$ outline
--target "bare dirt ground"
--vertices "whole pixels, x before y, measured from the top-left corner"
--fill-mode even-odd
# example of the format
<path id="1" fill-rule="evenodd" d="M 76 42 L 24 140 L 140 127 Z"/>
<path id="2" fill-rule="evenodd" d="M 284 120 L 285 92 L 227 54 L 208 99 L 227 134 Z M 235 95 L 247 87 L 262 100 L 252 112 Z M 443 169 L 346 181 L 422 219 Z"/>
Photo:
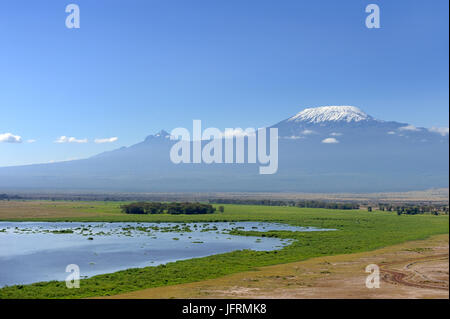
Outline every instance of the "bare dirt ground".
<path id="1" fill-rule="evenodd" d="M 423 241 L 415 241 L 388 247 L 370 252 L 314 258 L 305 261 L 259 268 L 254 271 L 235 274 L 211 280 L 186 284 L 154 288 L 113 296 L 111 298 L 301 298 L 355 298 L 359 299 L 384 298 L 449 298 L 449 235 L 439 235 Z M 367 288 L 365 284 L 368 274 L 364 271 L 368 264 L 377 264 L 380 269 L 380 288 Z"/>

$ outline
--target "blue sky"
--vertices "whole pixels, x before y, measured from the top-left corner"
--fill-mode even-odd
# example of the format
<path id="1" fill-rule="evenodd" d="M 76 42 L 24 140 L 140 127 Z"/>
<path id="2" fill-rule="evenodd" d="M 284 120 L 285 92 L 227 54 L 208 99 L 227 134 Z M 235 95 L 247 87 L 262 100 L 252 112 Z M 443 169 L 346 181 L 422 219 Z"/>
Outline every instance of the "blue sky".
<path id="1" fill-rule="evenodd" d="M 87 0 L 52 0 L 30 1 L 2 1 L 0 8 L 0 134 L 9 133 L 22 137 L 23 143 L 0 143 L 0 166 L 55 161 L 86 157 L 103 151 L 133 144 L 162 129 L 169 130 L 176 127 L 192 127 L 192 119 L 202 119 L 204 126 L 225 127 L 260 127 L 276 123 L 308 107 L 324 105 L 356 105 L 376 118 L 405 122 L 424 127 L 448 127 L 449 104 L 448 81 L 448 1 L 399 1 L 351 0 L 347 1 L 253 0 L 157 0 L 143 1 Z M 381 11 L 381 29 L 365 28 L 365 7 L 370 3 L 379 4 Z M 70 3 L 78 4 L 81 12 L 81 29 L 66 29 L 65 6 Z M 60 136 L 88 139 L 89 143 L 53 143 Z M 94 138 L 119 137 L 114 143 L 95 144 Z"/>

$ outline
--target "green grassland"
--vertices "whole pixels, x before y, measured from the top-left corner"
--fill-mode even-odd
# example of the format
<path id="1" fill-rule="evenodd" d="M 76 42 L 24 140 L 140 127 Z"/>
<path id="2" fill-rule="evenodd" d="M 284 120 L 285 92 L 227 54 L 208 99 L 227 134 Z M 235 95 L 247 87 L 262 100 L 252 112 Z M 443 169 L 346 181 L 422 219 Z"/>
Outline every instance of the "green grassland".
<path id="1" fill-rule="evenodd" d="M 230 221 L 266 221 L 280 222 L 294 225 L 336 229 L 339 231 L 309 232 L 275 231 L 263 232 L 237 232 L 238 234 L 250 236 L 267 236 L 294 239 L 292 244 L 279 250 L 267 252 L 246 250 L 174 262 L 159 266 L 125 270 L 81 280 L 80 289 L 67 289 L 64 282 L 54 281 L 0 288 L 0 298 L 77 298 L 110 295 L 154 287 L 178 284 L 215 278 L 233 273 L 253 270 L 257 267 L 304 260 L 313 257 L 360 252 L 367 251 L 411 240 L 425 239 L 432 235 L 449 233 L 449 220 L 447 215 L 434 216 L 430 215 L 398 215 L 392 212 L 369 212 L 358 210 L 347 211 L 339 210 L 241 205 L 225 205 L 225 212 L 203 215 L 128 215 L 120 212 L 120 202 L 34 202 L 39 208 L 52 213 L 45 217 L 37 217 L 32 214 L 33 210 L 27 207 L 29 214 L 20 214 L 20 219 L 15 218 L 14 214 L 3 214 L 0 208 L 0 220 L 70 221 L 137 222 L 207 222 Z"/>

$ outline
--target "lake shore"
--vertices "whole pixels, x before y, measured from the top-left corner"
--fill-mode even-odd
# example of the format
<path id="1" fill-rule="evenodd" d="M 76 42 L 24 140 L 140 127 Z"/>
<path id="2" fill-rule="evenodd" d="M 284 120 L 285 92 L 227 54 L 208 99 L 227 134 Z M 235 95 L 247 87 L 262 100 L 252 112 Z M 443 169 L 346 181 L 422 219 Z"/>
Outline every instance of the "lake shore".
<path id="1" fill-rule="evenodd" d="M 448 215 L 398 215 L 393 212 L 307 208 L 258 206 L 252 205 L 226 205 L 223 213 L 199 215 L 132 215 L 121 213 L 118 202 L 64 202 L 36 201 L 26 202 L 19 201 L 10 203 L 2 203 L 0 210 L 0 220 L 29 221 L 138 222 L 193 222 L 246 221 L 277 222 L 291 225 L 333 229 L 339 231 L 309 232 L 281 231 L 265 232 L 235 230 L 232 234 L 245 236 L 268 237 L 292 240 L 292 244 L 281 249 L 273 251 L 260 251 L 244 250 L 168 263 L 164 265 L 119 271 L 114 273 L 100 275 L 81 280 L 79 289 L 67 289 L 64 282 L 46 282 L 29 285 L 0 288 L 0 298 L 82 298 L 102 296 L 111 296 L 150 288 L 165 287 L 220 278 L 229 275 L 251 271 L 261 267 L 272 266 L 305 261 L 312 258 L 367 252 L 371 252 L 381 248 L 416 240 L 423 240 L 437 234 L 448 234 L 449 226 Z"/>
<path id="2" fill-rule="evenodd" d="M 154 288 L 101 298 L 127 299 L 180 298 L 201 298 L 248 299 L 257 298 L 264 299 L 268 298 L 283 299 L 293 298 L 298 299 L 327 299 L 332 298 L 357 299 L 392 298 L 396 299 L 413 298 L 428 298 L 449 299 L 449 235 L 437 235 L 425 240 L 413 241 L 380 249 L 370 252 L 313 258 L 305 261 L 265 267 L 252 271 L 225 276 L 221 278 L 186 284 Z M 380 289 L 369 289 L 364 286 L 367 275 L 364 268 L 369 264 L 378 264 L 381 268 L 381 278 Z"/>

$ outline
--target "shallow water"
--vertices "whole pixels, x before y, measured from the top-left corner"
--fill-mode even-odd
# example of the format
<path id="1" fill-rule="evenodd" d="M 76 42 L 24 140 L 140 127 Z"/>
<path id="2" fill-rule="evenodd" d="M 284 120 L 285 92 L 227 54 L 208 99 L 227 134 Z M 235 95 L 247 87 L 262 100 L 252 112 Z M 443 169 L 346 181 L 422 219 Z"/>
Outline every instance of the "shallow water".
<path id="1" fill-rule="evenodd" d="M 81 278 L 132 268 L 153 266 L 179 260 L 201 257 L 244 249 L 267 251 L 279 249 L 291 241 L 274 238 L 231 235 L 227 233 L 234 228 L 241 230 L 265 231 L 276 230 L 301 231 L 315 231 L 324 230 L 310 227 L 297 227 L 284 224 L 256 222 L 186 223 L 114 223 L 38 222 L 0 222 L 0 286 L 55 280 L 65 280 L 70 273 L 66 273 L 66 265 L 75 264 L 79 266 Z"/>

